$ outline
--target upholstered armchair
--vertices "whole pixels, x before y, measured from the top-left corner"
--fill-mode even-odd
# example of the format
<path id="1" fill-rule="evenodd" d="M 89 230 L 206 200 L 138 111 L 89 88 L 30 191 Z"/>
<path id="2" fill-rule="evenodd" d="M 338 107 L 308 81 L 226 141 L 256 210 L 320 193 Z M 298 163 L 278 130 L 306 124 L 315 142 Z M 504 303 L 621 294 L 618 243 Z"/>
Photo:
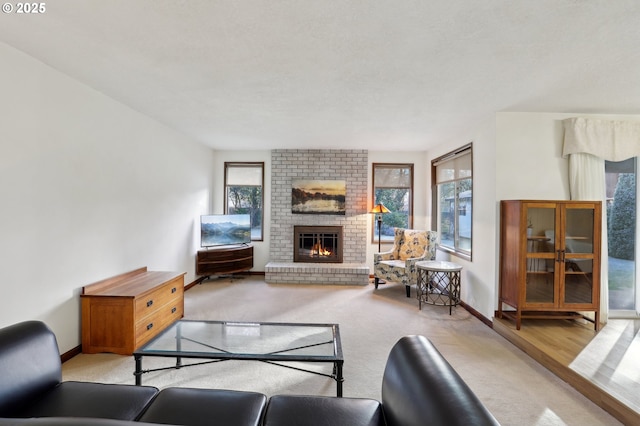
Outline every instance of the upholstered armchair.
<path id="1" fill-rule="evenodd" d="M 399 228 L 395 228 L 394 232 L 394 245 L 391 251 L 376 253 L 374 255 L 374 277 L 375 287 L 377 290 L 380 279 L 388 281 L 401 283 L 405 285 L 407 297 L 410 297 L 410 289 L 417 281 L 417 274 L 415 264 L 420 261 L 435 260 L 438 234 L 436 231 L 429 231 Z"/>

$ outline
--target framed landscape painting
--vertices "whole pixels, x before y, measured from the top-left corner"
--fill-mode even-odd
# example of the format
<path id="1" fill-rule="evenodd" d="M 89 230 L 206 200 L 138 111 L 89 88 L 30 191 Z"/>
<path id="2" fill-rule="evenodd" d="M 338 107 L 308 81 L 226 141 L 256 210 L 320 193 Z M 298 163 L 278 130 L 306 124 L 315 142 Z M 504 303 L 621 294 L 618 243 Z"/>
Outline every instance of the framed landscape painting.
<path id="1" fill-rule="evenodd" d="M 346 181 L 342 180 L 296 180 L 292 182 L 292 213 L 297 214 L 322 214 L 345 215 Z"/>

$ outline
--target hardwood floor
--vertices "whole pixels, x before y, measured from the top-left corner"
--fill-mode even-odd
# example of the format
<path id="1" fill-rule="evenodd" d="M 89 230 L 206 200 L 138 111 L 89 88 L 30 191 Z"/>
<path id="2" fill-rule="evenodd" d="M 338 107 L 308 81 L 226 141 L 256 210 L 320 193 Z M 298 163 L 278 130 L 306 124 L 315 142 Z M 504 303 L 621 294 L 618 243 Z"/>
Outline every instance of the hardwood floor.
<path id="1" fill-rule="evenodd" d="M 569 320 L 523 320 L 521 330 L 516 330 L 514 321 L 494 318 L 493 324 L 494 330 L 560 377 L 602 408 L 626 425 L 640 425 L 640 320 L 611 319 L 600 331 L 595 332 L 592 324 Z"/>

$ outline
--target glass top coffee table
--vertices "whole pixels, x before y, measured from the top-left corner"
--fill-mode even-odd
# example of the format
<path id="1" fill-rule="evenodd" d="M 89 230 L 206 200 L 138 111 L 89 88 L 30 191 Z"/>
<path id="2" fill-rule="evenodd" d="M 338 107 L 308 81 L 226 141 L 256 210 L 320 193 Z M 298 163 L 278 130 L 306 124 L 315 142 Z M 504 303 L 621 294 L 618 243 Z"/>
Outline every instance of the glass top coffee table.
<path id="1" fill-rule="evenodd" d="M 142 374 L 154 371 L 167 370 L 228 360 L 249 360 L 260 361 L 331 378 L 337 382 L 337 396 L 342 397 L 343 373 L 343 356 L 338 324 L 288 323 L 212 321 L 179 320 L 162 332 L 147 344 L 133 352 L 135 363 L 135 385 L 142 385 Z M 170 367 L 142 370 L 142 359 L 147 356 L 176 358 L 176 365 Z M 332 375 L 287 365 L 281 363 L 290 361 L 317 363 L 333 363 Z M 208 360 L 183 365 L 182 358 Z"/>

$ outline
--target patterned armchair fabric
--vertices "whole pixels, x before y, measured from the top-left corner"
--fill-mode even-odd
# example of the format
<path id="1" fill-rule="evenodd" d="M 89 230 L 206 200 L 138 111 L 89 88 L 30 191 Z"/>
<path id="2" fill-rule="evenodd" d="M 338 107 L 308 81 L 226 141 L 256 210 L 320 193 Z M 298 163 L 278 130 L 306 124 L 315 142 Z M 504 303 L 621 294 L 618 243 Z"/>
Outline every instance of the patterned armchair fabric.
<path id="1" fill-rule="evenodd" d="M 410 297 L 410 291 L 411 285 L 416 284 L 417 278 L 415 263 L 419 261 L 431 260 L 435 260 L 438 234 L 436 231 L 429 231 L 399 228 L 395 228 L 394 243 L 394 247 L 389 251 L 374 254 L 374 271 L 375 287 L 377 290 L 380 279 L 405 284 L 407 297 Z"/>

